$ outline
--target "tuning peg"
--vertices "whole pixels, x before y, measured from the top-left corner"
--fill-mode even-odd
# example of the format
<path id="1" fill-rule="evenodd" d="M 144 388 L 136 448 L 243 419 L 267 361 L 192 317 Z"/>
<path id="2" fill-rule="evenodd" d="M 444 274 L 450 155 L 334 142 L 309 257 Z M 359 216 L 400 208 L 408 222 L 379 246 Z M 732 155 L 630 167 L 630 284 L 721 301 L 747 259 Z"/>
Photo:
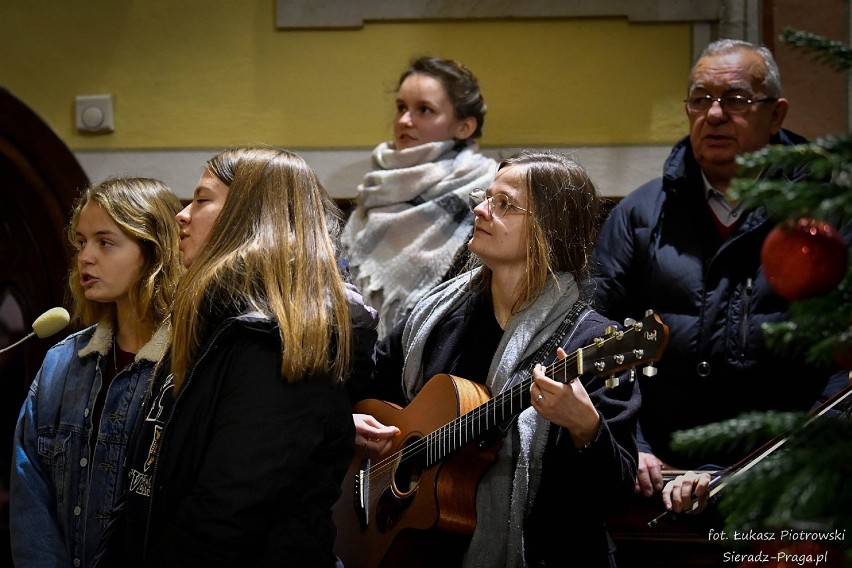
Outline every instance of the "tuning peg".
<path id="1" fill-rule="evenodd" d="M 653 315 L 654 313 L 653 309 L 647 309 L 645 312 L 645 316 L 647 317 Z"/>
<path id="2" fill-rule="evenodd" d="M 648 377 L 652 377 L 656 375 L 658 371 L 657 368 L 652 365 L 647 365 L 649 366 L 644 367 L 642 371 L 643 375 L 647 376 Z"/>
<path id="3" fill-rule="evenodd" d="M 605 380 L 605 384 L 607 388 L 612 388 L 616 387 L 621 384 L 621 380 L 619 377 L 611 376 Z M 635 369 L 631 367 L 628 371 L 627 381 L 631 383 L 635 381 L 636 374 Z"/>
<path id="4" fill-rule="evenodd" d="M 632 318 L 628 317 L 624 319 L 624 327 L 629 327 L 633 326 L 636 322 L 636 320 Z"/>

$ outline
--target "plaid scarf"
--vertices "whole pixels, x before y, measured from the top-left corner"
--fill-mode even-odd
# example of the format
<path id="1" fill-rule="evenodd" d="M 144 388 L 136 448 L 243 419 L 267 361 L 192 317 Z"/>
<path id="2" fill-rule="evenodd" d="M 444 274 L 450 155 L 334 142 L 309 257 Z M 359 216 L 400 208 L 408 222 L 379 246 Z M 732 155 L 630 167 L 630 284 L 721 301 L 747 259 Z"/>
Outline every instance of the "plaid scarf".
<path id="1" fill-rule="evenodd" d="M 383 336 L 412 309 L 418 300 L 443 279 L 471 236 L 474 218 L 468 207 L 467 193 L 476 188 L 488 188 L 496 172 L 496 162 L 479 153 L 476 143 L 461 144 L 451 140 L 431 143 L 397 151 L 388 143 L 381 144 L 373 150 L 372 162 L 375 169 L 367 174 L 358 189 L 357 205 L 345 226 L 341 239 L 353 278 L 367 300 L 379 313 L 379 339 Z"/>

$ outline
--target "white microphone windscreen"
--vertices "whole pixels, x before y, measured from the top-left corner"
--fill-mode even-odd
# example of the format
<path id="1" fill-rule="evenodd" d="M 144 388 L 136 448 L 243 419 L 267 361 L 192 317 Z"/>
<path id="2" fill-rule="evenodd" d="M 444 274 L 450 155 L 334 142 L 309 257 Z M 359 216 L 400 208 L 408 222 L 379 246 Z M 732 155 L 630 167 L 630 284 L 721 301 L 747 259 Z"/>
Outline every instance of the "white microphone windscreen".
<path id="1" fill-rule="evenodd" d="M 67 310 L 61 307 L 55 307 L 45 312 L 36 319 L 32 326 L 33 330 L 39 338 L 44 338 L 53 335 L 66 327 L 70 320 L 70 316 Z"/>

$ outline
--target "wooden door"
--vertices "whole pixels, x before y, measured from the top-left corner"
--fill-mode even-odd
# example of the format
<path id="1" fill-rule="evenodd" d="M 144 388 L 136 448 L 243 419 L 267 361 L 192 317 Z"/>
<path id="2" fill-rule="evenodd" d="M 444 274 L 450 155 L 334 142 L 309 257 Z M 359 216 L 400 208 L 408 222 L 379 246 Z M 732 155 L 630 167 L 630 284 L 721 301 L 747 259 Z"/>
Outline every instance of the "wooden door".
<path id="1" fill-rule="evenodd" d="M 0 88 L 0 349 L 31 333 L 34 319 L 51 307 L 66 306 L 65 295 L 70 250 L 64 229 L 73 201 L 79 190 L 88 184 L 88 179 L 73 154 L 48 126 L 29 108 L 5 89 Z M 48 348 L 69 332 L 65 330 L 52 337 L 42 339 L 34 337 L 0 356 L 0 441 L 0 554 L 8 558 L 8 488 L 12 439 L 18 413 L 28 387 L 35 375 Z M 11 560 L 4 562 L 0 557 L 0 565 L 11 565 Z"/>

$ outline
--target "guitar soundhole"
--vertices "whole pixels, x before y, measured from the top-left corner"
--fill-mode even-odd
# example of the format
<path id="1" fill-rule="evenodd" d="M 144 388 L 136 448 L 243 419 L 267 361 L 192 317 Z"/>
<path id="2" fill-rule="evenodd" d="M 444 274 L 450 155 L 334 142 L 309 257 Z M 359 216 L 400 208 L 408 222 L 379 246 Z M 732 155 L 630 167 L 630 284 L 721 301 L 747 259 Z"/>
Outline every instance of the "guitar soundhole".
<path id="1" fill-rule="evenodd" d="M 387 532 L 393 529 L 403 517 L 413 501 L 425 466 L 425 447 L 422 438 L 413 438 L 408 440 L 400 453 L 401 457 L 394 471 L 392 487 L 382 493 L 377 503 L 376 514 L 376 527 L 381 532 Z"/>

